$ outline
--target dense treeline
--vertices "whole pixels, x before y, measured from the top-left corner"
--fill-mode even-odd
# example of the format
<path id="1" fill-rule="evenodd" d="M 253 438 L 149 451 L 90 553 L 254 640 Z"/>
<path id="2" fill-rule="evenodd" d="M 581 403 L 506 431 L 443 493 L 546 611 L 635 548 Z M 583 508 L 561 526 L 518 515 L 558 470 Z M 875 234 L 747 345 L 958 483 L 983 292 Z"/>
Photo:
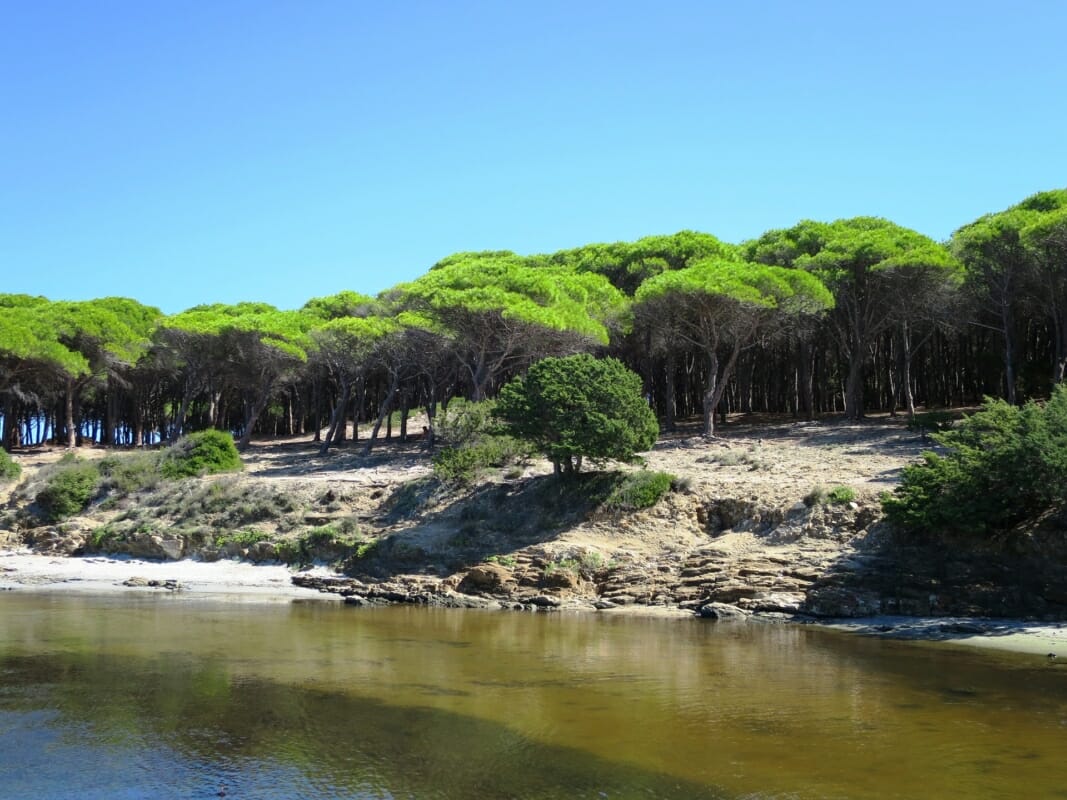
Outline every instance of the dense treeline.
<path id="1" fill-rule="evenodd" d="M 526 257 L 507 252 L 460 253 L 444 259 L 419 278 L 370 298 L 350 291 L 310 300 L 299 310 L 283 311 L 262 303 L 199 306 L 172 316 L 124 297 L 64 303 L 23 295 L 0 295 L 0 437 L 5 449 L 49 440 L 73 446 L 82 440 L 136 446 L 212 426 L 233 431 L 245 445 L 253 434 L 313 434 L 324 450 L 358 431 L 352 421 L 374 423 L 365 445 L 369 449 L 382 431 L 406 437 L 409 412 L 426 409 L 431 437 L 437 409 L 455 397 L 485 398 L 537 359 L 585 351 L 616 356 L 642 376 L 645 394 L 668 430 L 679 417 L 703 414 L 705 432 L 712 433 L 717 412 L 787 412 L 802 417 L 842 411 L 857 419 L 866 411 L 971 404 L 990 394 L 1014 403 L 1046 395 L 1067 373 L 1067 189 L 1040 193 L 1004 211 L 987 215 L 959 229 L 945 245 L 883 219 L 862 217 L 828 223 L 805 221 L 735 246 L 692 231 Z"/>

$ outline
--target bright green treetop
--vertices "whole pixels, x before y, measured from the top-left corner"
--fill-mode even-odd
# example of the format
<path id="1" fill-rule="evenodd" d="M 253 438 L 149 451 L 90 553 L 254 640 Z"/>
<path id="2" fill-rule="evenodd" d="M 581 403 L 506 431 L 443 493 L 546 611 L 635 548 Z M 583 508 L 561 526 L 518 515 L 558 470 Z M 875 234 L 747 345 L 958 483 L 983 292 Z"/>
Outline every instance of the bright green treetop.
<path id="1" fill-rule="evenodd" d="M 714 426 L 714 410 L 720 400 L 741 351 L 752 344 L 758 336 L 773 333 L 800 317 L 818 314 L 833 306 L 833 297 L 815 275 L 798 270 L 721 258 L 709 258 L 681 270 L 665 272 L 649 279 L 640 286 L 635 297 L 638 312 L 670 324 L 677 337 L 697 348 L 707 360 L 704 400 L 704 433 L 711 436 Z"/>
<path id="2" fill-rule="evenodd" d="M 428 273 L 415 281 L 400 286 L 392 293 L 400 307 L 420 315 L 424 323 L 452 338 L 457 357 L 470 373 L 473 398 L 482 399 L 489 384 L 502 370 L 543 355 L 608 342 L 611 327 L 623 323 L 627 305 L 624 296 L 602 276 L 554 266 L 532 266 L 530 261 L 506 252 L 483 254 L 461 254 L 439 263 Z"/>
<path id="3" fill-rule="evenodd" d="M 923 235 L 880 218 L 859 217 L 827 223 L 804 220 L 790 229 L 772 230 L 742 247 L 746 258 L 763 263 L 806 270 L 820 278 L 833 293 L 835 304 L 832 329 L 849 360 L 846 406 L 851 417 L 858 418 L 863 414 L 863 368 L 875 338 L 891 327 L 915 316 L 916 304 L 928 300 L 935 304 L 943 304 L 947 289 L 958 287 L 962 279 L 962 267 L 944 247 Z"/>

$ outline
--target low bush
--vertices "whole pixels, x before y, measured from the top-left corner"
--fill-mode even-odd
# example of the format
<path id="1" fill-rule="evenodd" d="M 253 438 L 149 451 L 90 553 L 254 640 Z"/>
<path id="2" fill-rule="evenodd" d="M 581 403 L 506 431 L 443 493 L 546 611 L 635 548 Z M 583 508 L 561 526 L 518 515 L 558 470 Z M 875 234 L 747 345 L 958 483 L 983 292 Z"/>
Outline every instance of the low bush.
<path id="1" fill-rule="evenodd" d="M 77 457 L 68 454 L 50 470 L 43 488 L 37 493 L 35 500 L 45 518 L 52 523 L 77 514 L 87 508 L 100 483 L 101 477 L 96 465 Z"/>
<path id="2" fill-rule="evenodd" d="M 175 479 L 242 470 L 242 462 L 231 435 L 226 432 L 210 429 L 183 436 L 162 453 L 159 460 L 159 471 L 166 478 Z"/>
<path id="3" fill-rule="evenodd" d="M 486 438 L 501 435 L 504 431 L 503 424 L 492 415 L 496 404 L 492 401 L 470 402 L 457 397 L 449 403 L 448 408 L 437 417 L 435 428 L 435 436 L 448 448 L 460 448 Z"/>
<path id="4" fill-rule="evenodd" d="M 245 529 L 222 534 L 214 537 L 214 544 L 218 547 L 224 547 L 231 544 L 241 547 L 248 547 L 271 538 L 269 534 L 263 531 L 252 529 Z"/>
<path id="5" fill-rule="evenodd" d="M 828 491 L 826 499 L 829 503 L 836 504 L 846 504 L 855 500 L 855 492 L 850 486 L 835 486 Z"/>
<path id="6" fill-rule="evenodd" d="M 987 400 L 982 409 L 946 431 L 933 435 L 933 439 L 947 449 L 944 455 L 926 452 L 921 463 L 905 467 L 900 485 L 882 504 L 889 521 L 908 531 L 927 534 L 944 533 L 985 536 L 1003 532 L 1046 511 L 1067 504 L 1067 388 L 1059 386 L 1044 406 L 1031 402 L 1021 408 L 996 400 Z"/>
<path id="7" fill-rule="evenodd" d="M 21 476 L 21 466 L 15 461 L 10 456 L 6 451 L 0 448 L 0 482 L 8 482 L 16 480 Z"/>
<path id="8" fill-rule="evenodd" d="M 506 467 L 526 458 L 528 454 L 525 444 L 510 436 L 486 436 L 455 447 L 446 447 L 437 452 L 433 459 L 433 467 L 435 476 L 444 483 L 465 485 L 473 483 L 487 470 Z"/>
<path id="9" fill-rule="evenodd" d="M 915 414 L 908 422 L 908 428 L 925 433 L 942 431 L 947 430 L 953 426 L 957 420 L 957 415 L 950 411 L 940 410 L 920 413 Z"/>
<path id="10" fill-rule="evenodd" d="M 641 470 L 635 472 L 627 473 L 603 503 L 603 509 L 609 511 L 633 511 L 652 507 L 662 499 L 671 489 L 676 477 L 670 473 Z"/>
<path id="11" fill-rule="evenodd" d="M 102 487 L 120 494 L 131 494 L 138 491 L 156 488 L 160 481 L 159 465 L 160 453 L 142 452 L 124 455 L 109 455 L 97 462 L 98 469 L 103 479 Z"/>

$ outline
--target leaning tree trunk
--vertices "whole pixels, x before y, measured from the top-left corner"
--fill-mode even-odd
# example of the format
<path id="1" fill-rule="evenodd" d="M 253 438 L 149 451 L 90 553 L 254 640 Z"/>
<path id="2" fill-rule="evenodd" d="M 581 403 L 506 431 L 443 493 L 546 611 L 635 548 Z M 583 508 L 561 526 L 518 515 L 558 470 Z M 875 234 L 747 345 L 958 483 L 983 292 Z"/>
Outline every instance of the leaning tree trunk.
<path id="1" fill-rule="evenodd" d="M 244 428 L 241 438 L 237 444 L 238 450 L 244 450 L 249 446 L 252 433 L 259 416 L 266 407 L 270 397 L 270 391 L 266 389 L 261 390 L 253 401 L 245 401 L 245 411 Z"/>
<path id="2" fill-rule="evenodd" d="M 339 429 L 345 425 L 346 410 L 350 397 L 351 389 L 348 381 L 342 379 L 339 398 L 332 412 L 329 428 L 319 450 L 319 456 L 326 455 Z"/>
<path id="3" fill-rule="evenodd" d="M 372 430 L 371 435 L 362 454 L 365 456 L 369 455 L 375 443 L 383 421 L 389 413 L 399 385 L 399 373 L 395 373 L 392 377 L 388 391 L 380 406 L 379 413 Z"/>

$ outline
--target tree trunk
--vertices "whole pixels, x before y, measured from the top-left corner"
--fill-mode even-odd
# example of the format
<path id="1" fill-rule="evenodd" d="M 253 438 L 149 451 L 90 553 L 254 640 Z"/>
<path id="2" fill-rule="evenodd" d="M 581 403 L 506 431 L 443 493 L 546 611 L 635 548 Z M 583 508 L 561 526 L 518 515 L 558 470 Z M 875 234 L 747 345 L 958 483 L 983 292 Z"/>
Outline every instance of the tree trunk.
<path id="1" fill-rule="evenodd" d="M 14 431 L 17 426 L 14 401 L 10 397 L 6 397 L 4 402 L 3 413 L 3 430 L 0 434 L 0 447 L 9 452 L 13 449 L 14 435 Z"/>
<path id="2" fill-rule="evenodd" d="M 399 385 L 399 373 L 395 373 L 392 377 L 390 385 L 387 393 L 381 404 L 377 418 L 373 427 L 372 432 L 363 452 L 364 457 L 369 455 L 375 443 L 383 421 L 390 412 L 391 406 Z"/>
<path id="3" fill-rule="evenodd" d="M 1004 347 L 1006 398 L 1007 402 L 1012 405 L 1016 405 L 1014 351 L 1015 347 L 1013 324 L 1013 317 L 1010 306 L 1010 302 L 1007 298 L 1001 300 L 1001 307 L 1000 311 L 1004 337 Z"/>
<path id="4" fill-rule="evenodd" d="M 75 391 L 73 379 L 68 378 L 66 382 L 65 401 L 65 420 L 67 439 L 67 449 L 75 449 L 77 442 L 77 433 L 74 418 L 74 395 Z"/>
<path id="5" fill-rule="evenodd" d="M 705 387 L 703 395 L 703 436 L 708 437 L 714 436 L 715 411 L 722 394 L 722 387 L 719 382 L 719 361 L 717 353 L 713 350 L 708 354 L 707 365 L 707 372 L 705 378 Z"/>
<path id="6" fill-rule="evenodd" d="M 320 456 L 325 455 L 334 439 L 339 427 L 345 425 L 345 410 L 347 406 L 350 395 L 350 384 L 342 379 L 340 395 L 331 415 L 330 425 L 326 435 L 322 442 L 319 451 Z"/>
<path id="7" fill-rule="evenodd" d="M 903 374 L 902 379 L 904 395 L 909 419 L 914 419 L 915 415 L 915 408 L 914 395 L 912 387 L 912 360 L 911 335 L 909 327 L 906 321 L 902 325 L 903 351 Z"/>
<path id="8" fill-rule="evenodd" d="M 665 362 L 665 383 L 664 387 L 665 399 L 665 430 L 673 432 L 676 428 L 675 415 L 676 411 L 675 378 L 677 370 L 676 357 L 673 348 L 666 353 Z"/>
<path id="9" fill-rule="evenodd" d="M 112 380 L 109 376 L 107 383 L 103 440 L 106 445 L 111 446 L 116 444 L 115 438 L 118 396 Z"/>
<path id="10" fill-rule="evenodd" d="M 849 355 L 849 367 L 846 386 L 845 398 L 846 414 L 850 420 L 859 420 L 863 418 L 863 357 L 856 347 Z"/>
<path id="11" fill-rule="evenodd" d="M 266 406 L 270 396 L 266 392 L 262 392 L 253 402 L 245 402 L 246 413 L 245 411 L 244 429 L 241 437 L 237 444 L 238 450 L 245 450 L 249 445 L 254 427 L 261 413 Z"/>
<path id="12" fill-rule="evenodd" d="M 799 344 L 798 351 L 798 399 L 801 414 L 805 420 L 811 420 L 814 416 L 814 389 L 813 348 L 810 342 L 802 340 Z"/>

